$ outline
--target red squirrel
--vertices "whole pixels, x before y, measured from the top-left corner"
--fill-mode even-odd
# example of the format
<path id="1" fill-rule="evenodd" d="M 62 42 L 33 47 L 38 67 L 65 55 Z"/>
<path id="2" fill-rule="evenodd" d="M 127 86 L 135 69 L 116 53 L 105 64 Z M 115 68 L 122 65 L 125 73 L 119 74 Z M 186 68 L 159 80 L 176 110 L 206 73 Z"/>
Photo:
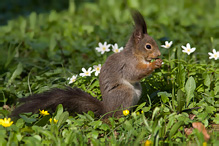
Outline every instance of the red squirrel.
<path id="1" fill-rule="evenodd" d="M 58 104 L 62 104 L 64 108 L 68 110 L 71 113 L 81 113 L 91 111 L 98 117 L 105 115 L 105 117 L 122 115 L 122 110 L 127 109 L 131 110 L 131 107 L 137 104 L 140 98 L 141 94 L 141 86 L 139 82 L 141 79 L 151 74 L 155 69 L 160 68 L 162 64 L 162 60 L 157 57 L 161 55 L 159 48 L 154 39 L 147 34 L 147 27 L 143 17 L 138 11 L 133 13 L 133 17 L 135 24 L 134 30 L 127 43 L 124 50 L 118 53 L 115 53 L 108 57 L 106 61 L 102 67 L 99 76 L 100 88 L 102 95 L 102 101 L 100 101 L 78 88 L 65 87 L 67 89 L 60 89 L 56 88 L 39 94 L 35 94 L 30 96 L 26 98 L 22 98 L 18 101 L 25 103 L 18 107 L 12 112 L 12 116 L 17 116 L 21 113 L 30 112 L 36 113 L 40 109 L 51 109 L 55 110 Z M 152 59 L 155 59 L 155 61 L 151 62 Z"/>

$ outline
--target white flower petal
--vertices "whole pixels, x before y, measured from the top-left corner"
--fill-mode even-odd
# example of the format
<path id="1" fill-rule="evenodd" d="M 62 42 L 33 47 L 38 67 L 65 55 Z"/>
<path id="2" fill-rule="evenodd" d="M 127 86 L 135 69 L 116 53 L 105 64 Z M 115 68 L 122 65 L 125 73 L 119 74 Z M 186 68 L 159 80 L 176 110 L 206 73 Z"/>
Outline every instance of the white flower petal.
<path id="1" fill-rule="evenodd" d="M 191 48 L 191 53 L 195 51 L 197 49 L 195 48 Z"/>
<path id="2" fill-rule="evenodd" d="M 171 40 L 169 44 L 171 46 L 173 42 Z"/>
<path id="3" fill-rule="evenodd" d="M 161 45 L 161 47 L 166 48 L 167 48 L 166 45 Z"/>
<path id="4" fill-rule="evenodd" d="M 100 42 L 98 43 L 99 47 L 102 47 L 102 43 Z"/>
<path id="5" fill-rule="evenodd" d="M 183 46 L 180 46 L 185 50 L 187 50 L 187 47 Z"/>
<path id="6" fill-rule="evenodd" d="M 95 74 L 95 76 L 98 76 L 99 72 L 96 71 Z"/>
<path id="7" fill-rule="evenodd" d="M 83 70 L 81 71 L 86 72 L 86 69 L 84 68 L 81 69 Z"/>
<path id="8" fill-rule="evenodd" d="M 86 75 L 83 73 L 78 74 L 82 77 L 84 77 Z"/>
<path id="9" fill-rule="evenodd" d="M 187 42 L 186 47 L 190 49 L 191 47 L 189 43 L 188 44 Z"/>
<path id="10" fill-rule="evenodd" d="M 167 46 L 169 44 L 168 41 L 165 41 L 165 46 Z"/>
<path id="11" fill-rule="evenodd" d="M 116 42 L 114 46 L 116 48 L 118 48 L 118 44 Z"/>
<path id="12" fill-rule="evenodd" d="M 98 47 L 94 48 L 99 52 L 100 52 L 100 48 Z"/>
<path id="13" fill-rule="evenodd" d="M 213 56 L 209 56 L 209 59 L 215 58 Z"/>
<path id="14" fill-rule="evenodd" d="M 99 66 L 96 65 L 94 65 L 93 68 L 95 69 Z"/>
<path id="15" fill-rule="evenodd" d="M 209 52 L 208 54 L 211 56 L 213 56 L 213 53 Z"/>
<path id="16" fill-rule="evenodd" d="M 182 52 L 187 53 L 187 51 L 186 50 L 182 50 Z"/>

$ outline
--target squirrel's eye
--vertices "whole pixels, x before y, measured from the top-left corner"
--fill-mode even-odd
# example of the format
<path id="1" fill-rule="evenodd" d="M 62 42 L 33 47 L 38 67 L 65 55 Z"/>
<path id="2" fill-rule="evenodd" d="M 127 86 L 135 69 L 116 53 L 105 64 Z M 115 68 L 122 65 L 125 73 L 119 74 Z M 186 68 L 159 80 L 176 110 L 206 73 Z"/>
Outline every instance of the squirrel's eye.
<path id="1" fill-rule="evenodd" d="M 148 45 L 147 43 L 146 47 L 147 49 L 151 49 L 151 45 Z"/>

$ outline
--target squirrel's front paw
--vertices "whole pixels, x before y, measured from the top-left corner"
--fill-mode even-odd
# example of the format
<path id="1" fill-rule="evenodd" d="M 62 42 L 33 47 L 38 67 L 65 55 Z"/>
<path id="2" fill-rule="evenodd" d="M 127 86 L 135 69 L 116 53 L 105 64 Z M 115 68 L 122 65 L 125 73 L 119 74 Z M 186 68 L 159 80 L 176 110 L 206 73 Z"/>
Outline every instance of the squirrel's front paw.
<path id="1" fill-rule="evenodd" d="M 160 68 L 162 65 L 162 59 L 159 58 L 157 59 L 153 62 L 154 64 L 155 69 L 156 68 Z"/>

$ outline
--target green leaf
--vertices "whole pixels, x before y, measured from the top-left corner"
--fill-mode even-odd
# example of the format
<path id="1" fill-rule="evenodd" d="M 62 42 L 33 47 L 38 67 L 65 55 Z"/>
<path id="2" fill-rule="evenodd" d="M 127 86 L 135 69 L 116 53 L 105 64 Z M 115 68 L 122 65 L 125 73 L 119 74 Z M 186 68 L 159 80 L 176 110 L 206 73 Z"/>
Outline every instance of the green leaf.
<path id="1" fill-rule="evenodd" d="M 41 126 L 45 126 L 48 122 L 51 117 L 50 115 L 46 115 L 48 116 L 43 116 L 39 121 L 34 124 L 34 125 Z"/>
<path id="2" fill-rule="evenodd" d="M 88 132 L 88 137 L 90 137 L 91 139 L 91 137 L 95 139 L 97 139 L 99 135 L 99 132 L 94 130 L 92 131 L 89 133 Z"/>
<path id="3" fill-rule="evenodd" d="M 109 120 L 112 128 L 115 128 L 115 124 L 116 124 L 115 120 L 111 117 L 110 116 Z"/>
<path id="4" fill-rule="evenodd" d="M 7 141 L 4 139 L 6 138 L 0 137 L 0 145 L 2 146 L 6 146 L 7 145 Z"/>
<path id="5" fill-rule="evenodd" d="M 214 89 L 214 93 L 216 96 L 219 92 L 219 86 L 215 86 Z"/>
<path id="6" fill-rule="evenodd" d="M 182 89 L 184 86 L 185 82 L 185 78 L 186 74 L 185 69 L 183 65 L 183 64 L 180 63 L 178 67 L 177 79 L 177 83 L 178 83 L 180 89 Z"/>
<path id="7" fill-rule="evenodd" d="M 24 124 L 24 120 L 21 118 L 17 120 L 16 125 L 18 128 L 22 128 Z M 32 122 L 34 122 L 33 120 Z"/>
<path id="8" fill-rule="evenodd" d="M 58 15 L 56 11 L 55 10 L 51 11 L 51 13 L 49 15 L 49 22 L 54 22 L 58 20 Z"/>
<path id="9" fill-rule="evenodd" d="M 90 125 L 95 129 L 99 127 L 102 123 L 102 121 L 92 121 L 94 122 L 90 122 L 89 125 Z"/>
<path id="10" fill-rule="evenodd" d="M 22 140 L 22 136 L 21 133 L 16 133 L 15 136 L 19 142 L 20 141 Z"/>
<path id="11" fill-rule="evenodd" d="M 208 73 L 204 78 L 204 85 L 208 87 L 210 87 L 211 82 L 210 77 L 210 75 Z"/>
<path id="12" fill-rule="evenodd" d="M 22 36 L 24 36 L 26 31 L 27 21 L 24 19 L 22 19 L 22 21 L 20 25 L 20 29 Z"/>
<path id="13" fill-rule="evenodd" d="M 180 112 L 182 111 L 183 107 L 185 104 L 186 99 L 182 90 L 179 89 L 177 93 L 177 102 L 178 106 L 177 107 L 177 111 Z"/>
<path id="14" fill-rule="evenodd" d="M 142 110 L 144 112 L 146 112 L 150 111 L 151 107 L 143 107 Z"/>
<path id="15" fill-rule="evenodd" d="M 212 106 L 206 106 L 205 111 L 206 109 L 206 112 L 210 114 L 216 112 L 216 108 Z"/>
<path id="16" fill-rule="evenodd" d="M 57 139 L 51 131 L 48 131 L 41 127 L 37 126 L 32 126 L 32 129 L 37 132 L 40 133 L 41 133 L 47 137 L 47 139 L 50 139 L 54 141 L 55 143 L 57 140 Z"/>
<path id="17" fill-rule="evenodd" d="M 194 96 L 194 92 L 196 88 L 196 84 L 194 79 L 191 75 L 191 78 L 190 76 L 186 83 L 185 87 L 186 95 L 187 95 L 186 100 L 186 106 L 188 106 L 190 101 Z"/>
<path id="18" fill-rule="evenodd" d="M 65 144 L 69 144 L 74 141 L 74 139 L 75 135 L 76 135 L 74 131 L 67 131 L 67 129 L 65 129 L 67 133 L 66 132 L 66 137 L 64 141 L 65 141 Z"/>
<path id="19" fill-rule="evenodd" d="M 172 94 L 165 92 L 158 92 L 158 96 L 160 97 L 161 95 L 161 99 L 163 103 L 165 103 L 169 102 L 169 97 L 172 97 Z"/>
<path id="20" fill-rule="evenodd" d="M 93 111 L 88 111 L 88 113 L 87 113 L 90 117 L 89 118 L 92 122 L 93 120 L 93 119 L 95 116 Z"/>
<path id="21" fill-rule="evenodd" d="M 30 29 L 32 29 L 32 31 L 35 29 L 37 16 L 36 12 L 32 12 L 30 15 L 29 20 L 30 18 Z"/>
<path id="22" fill-rule="evenodd" d="M 61 114 L 63 113 L 63 108 L 62 104 L 59 104 L 56 109 L 56 112 L 54 113 L 56 113 L 54 118 L 57 119 L 59 119 Z"/>
<path id="23" fill-rule="evenodd" d="M 171 129 L 169 135 L 170 137 L 174 136 L 182 125 L 184 125 L 184 122 L 182 121 L 175 123 Z"/>
<path id="24" fill-rule="evenodd" d="M 99 80 L 97 80 L 93 83 L 92 84 L 89 88 L 89 90 L 91 90 L 95 87 L 99 87 Z"/>
<path id="25" fill-rule="evenodd" d="M 146 104 L 146 102 L 144 102 L 138 106 L 135 111 L 136 112 L 143 108 Z"/>
<path id="26" fill-rule="evenodd" d="M 69 0 L 69 10 L 68 10 L 70 14 L 74 14 L 75 10 L 75 4 L 74 0 Z"/>
<path id="27" fill-rule="evenodd" d="M 131 125 L 131 121 L 128 121 L 128 120 L 124 122 L 124 126 L 126 130 L 127 129 L 129 131 L 133 129 L 134 128 L 132 124 Z"/>
<path id="28" fill-rule="evenodd" d="M 156 107 L 153 112 L 152 116 L 152 120 L 154 120 L 154 118 L 160 110 L 160 108 L 158 107 Z"/>
<path id="29" fill-rule="evenodd" d="M 215 117 L 213 121 L 215 124 L 219 124 L 219 113 L 217 113 L 216 112 Z"/>
<path id="30" fill-rule="evenodd" d="M 56 37 L 56 33 L 53 33 L 51 37 L 50 38 L 50 43 L 49 48 L 51 53 L 52 52 L 54 55 L 55 53 L 54 48 L 56 47 L 57 43 Z"/>
<path id="31" fill-rule="evenodd" d="M 100 128 L 101 129 L 105 131 L 109 130 L 110 129 L 109 125 L 104 123 L 104 124 L 101 125 Z"/>
<path id="32" fill-rule="evenodd" d="M 66 112 L 63 112 L 60 116 L 58 120 L 57 126 L 60 127 L 68 118 L 69 114 L 66 110 Z"/>
<path id="33" fill-rule="evenodd" d="M 127 3 L 128 3 L 129 7 L 134 8 L 138 8 L 139 6 L 139 1 L 137 0 L 132 1 L 134 0 L 128 0 Z"/>
<path id="34" fill-rule="evenodd" d="M 23 66 L 20 62 L 17 66 L 16 70 L 14 71 L 8 83 L 11 84 L 17 76 L 18 76 L 22 73 L 23 69 Z"/>
<path id="35" fill-rule="evenodd" d="M 169 115 L 168 120 L 169 120 L 167 124 L 166 125 L 166 131 L 170 130 L 168 129 L 171 128 L 176 121 L 176 113 L 173 113 Z"/>
<path id="36" fill-rule="evenodd" d="M 26 137 L 21 141 L 24 141 L 25 145 L 32 146 L 40 145 L 41 143 L 41 141 L 40 141 L 34 137 Z"/>
<path id="37" fill-rule="evenodd" d="M 36 121 L 37 119 L 30 117 L 25 116 L 27 115 L 18 115 L 27 123 L 32 123 Z"/>

